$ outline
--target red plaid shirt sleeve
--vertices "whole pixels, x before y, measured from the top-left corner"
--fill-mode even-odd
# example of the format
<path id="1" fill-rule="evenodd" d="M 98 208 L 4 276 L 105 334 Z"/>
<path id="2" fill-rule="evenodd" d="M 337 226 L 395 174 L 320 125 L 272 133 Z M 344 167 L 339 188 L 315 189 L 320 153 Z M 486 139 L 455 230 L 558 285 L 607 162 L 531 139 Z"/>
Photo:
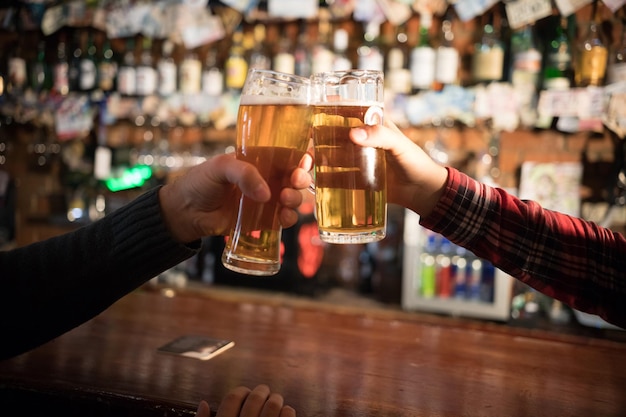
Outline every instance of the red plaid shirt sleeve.
<path id="1" fill-rule="evenodd" d="M 450 167 L 445 191 L 438 204 L 431 214 L 420 221 L 423 226 L 443 235 L 453 242 L 470 250 L 476 255 L 492 262 L 495 266 L 543 293 L 561 301 L 578 310 L 598 315 L 619 326 L 626 328 L 626 240 L 623 235 L 582 219 L 545 209 L 535 202 L 521 200 L 501 189 L 485 185 Z"/>

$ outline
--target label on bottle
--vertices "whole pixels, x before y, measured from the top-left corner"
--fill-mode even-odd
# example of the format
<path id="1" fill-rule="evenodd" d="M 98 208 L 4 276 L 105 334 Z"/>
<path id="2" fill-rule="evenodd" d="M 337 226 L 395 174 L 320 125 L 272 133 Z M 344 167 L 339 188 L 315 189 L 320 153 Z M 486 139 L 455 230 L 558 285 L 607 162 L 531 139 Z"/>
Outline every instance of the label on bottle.
<path id="1" fill-rule="evenodd" d="M 368 48 L 368 53 L 362 54 L 364 55 L 359 55 L 359 63 L 358 67 L 361 69 L 383 71 L 384 69 L 384 58 L 380 51 L 376 48 Z"/>
<path id="2" fill-rule="evenodd" d="M 315 74 L 316 73 L 332 71 L 333 68 L 334 54 L 331 50 L 322 46 L 314 47 L 313 54 L 311 63 L 312 65 L 312 73 Z"/>
<path id="3" fill-rule="evenodd" d="M 92 60 L 86 59 L 80 60 L 80 71 L 79 88 L 82 90 L 89 90 L 93 89 L 96 85 L 97 70 L 95 64 Z"/>
<path id="4" fill-rule="evenodd" d="M 279 53 L 275 56 L 273 64 L 274 66 L 274 70 L 280 72 L 292 74 L 295 73 L 295 69 L 296 63 L 295 57 L 292 53 L 284 52 L 283 53 Z"/>
<path id="5" fill-rule="evenodd" d="M 27 71 L 26 62 L 23 58 L 19 57 L 13 57 L 9 59 L 8 64 L 9 80 L 12 85 L 17 88 L 21 88 L 25 86 L 27 79 Z"/>
<path id="6" fill-rule="evenodd" d="M 67 62 L 61 62 L 63 63 L 58 63 L 54 66 L 53 73 L 54 80 L 53 89 L 58 93 L 65 96 L 69 91 L 69 66 Z"/>
<path id="7" fill-rule="evenodd" d="M 112 153 L 111 149 L 105 146 L 97 146 L 94 156 L 94 178 L 101 180 L 108 178 L 111 174 L 112 157 Z"/>
<path id="8" fill-rule="evenodd" d="M 434 49 L 430 47 L 416 47 L 411 52 L 411 80 L 413 88 L 423 89 L 427 89 L 431 87 L 433 83 L 435 75 L 435 60 L 436 58 Z"/>
<path id="9" fill-rule="evenodd" d="M 180 68 L 180 89 L 182 93 L 191 94 L 199 93 L 201 89 L 202 65 L 200 61 L 196 59 L 185 59 Z"/>
<path id="10" fill-rule="evenodd" d="M 399 94 L 409 94 L 411 90 L 411 74 L 409 70 L 405 68 L 389 69 L 388 72 L 388 77 L 386 77 L 388 88 L 393 92 Z"/>
<path id="11" fill-rule="evenodd" d="M 477 51 L 473 57 L 472 68 L 473 79 L 477 81 L 494 81 L 501 80 L 503 77 L 504 50 L 499 47 L 493 47 L 489 49 Z"/>
<path id="12" fill-rule="evenodd" d="M 619 63 L 610 65 L 608 69 L 608 83 L 613 83 L 622 82 L 626 81 L 626 62 L 624 63 Z"/>
<path id="13" fill-rule="evenodd" d="M 456 83 L 458 78 L 459 58 L 458 51 L 453 47 L 446 47 L 442 46 L 437 49 L 436 58 L 436 63 L 435 80 L 443 84 L 452 84 Z"/>
<path id="14" fill-rule="evenodd" d="M 105 91 L 110 91 L 113 89 L 116 76 L 117 68 L 115 62 L 101 62 L 98 67 L 98 85 L 101 90 Z"/>
<path id="15" fill-rule="evenodd" d="M 593 85 L 597 86 L 601 85 L 606 73 L 606 69 L 608 53 L 607 49 L 603 46 L 595 46 L 589 49 L 585 49 L 581 54 L 580 59 L 579 74 L 577 77 L 577 85 L 582 86 Z"/>
<path id="16" fill-rule="evenodd" d="M 149 66 L 143 66 L 136 67 L 136 90 L 137 94 L 142 95 L 150 95 L 155 93 L 157 88 L 158 75 L 156 69 Z"/>
<path id="17" fill-rule="evenodd" d="M 125 95 L 134 95 L 136 92 L 136 72 L 134 67 L 128 66 L 124 66 L 120 68 L 118 75 L 118 93 Z"/>
<path id="18" fill-rule="evenodd" d="M 529 49 L 529 50 L 517 53 L 514 58 L 513 67 L 514 70 L 519 70 L 529 72 L 538 73 L 541 69 L 541 54 L 538 50 L 534 49 Z"/>
<path id="19" fill-rule="evenodd" d="M 226 64 L 226 84 L 228 88 L 239 90 L 243 88 L 247 74 L 247 61 L 242 57 L 231 57 Z"/>
<path id="20" fill-rule="evenodd" d="M 206 94 L 210 96 L 219 96 L 223 93 L 224 77 L 221 71 L 217 68 L 211 68 L 204 71 L 202 75 L 202 91 Z"/>
<path id="21" fill-rule="evenodd" d="M 159 94 L 163 96 L 167 96 L 175 93 L 177 89 L 177 69 L 176 64 L 172 61 L 160 61 L 157 66 L 158 76 L 158 90 Z"/>

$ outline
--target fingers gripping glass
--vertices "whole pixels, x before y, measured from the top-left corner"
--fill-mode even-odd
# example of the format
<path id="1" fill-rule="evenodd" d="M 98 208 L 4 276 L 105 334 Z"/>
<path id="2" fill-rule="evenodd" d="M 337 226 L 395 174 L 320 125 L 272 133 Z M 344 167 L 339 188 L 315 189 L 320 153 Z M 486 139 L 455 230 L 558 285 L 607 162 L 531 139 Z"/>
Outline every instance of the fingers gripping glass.
<path id="1" fill-rule="evenodd" d="M 311 84 L 310 79 L 294 75 L 265 70 L 252 69 L 249 72 L 242 92 L 237 121 L 237 142 L 236 157 L 255 165 L 270 187 L 272 199 L 265 203 L 258 203 L 245 196 L 240 197 L 236 223 L 230 232 L 222 257 L 222 262 L 226 268 L 237 272 L 260 276 L 276 274 L 280 269 L 280 248 L 282 231 L 278 214 L 280 209 L 278 199 L 281 189 L 289 185 L 290 175 L 297 166 L 307 150 L 310 140 L 310 126 L 312 108 L 310 104 Z"/>

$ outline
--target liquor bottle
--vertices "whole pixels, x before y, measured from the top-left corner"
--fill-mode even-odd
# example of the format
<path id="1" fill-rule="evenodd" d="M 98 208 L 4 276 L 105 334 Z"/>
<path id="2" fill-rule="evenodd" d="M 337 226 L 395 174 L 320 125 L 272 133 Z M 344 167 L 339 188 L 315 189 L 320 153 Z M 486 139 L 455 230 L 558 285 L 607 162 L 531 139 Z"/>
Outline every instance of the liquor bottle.
<path id="1" fill-rule="evenodd" d="M 267 70 L 271 69 L 272 61 L 266 43 L 266 27 L 262 24 L 255 24 L 253 31 L 253 47 L 250 49 L 248 62 L 250 68 L 261 69 Z"/>
<path id="2" fill-rule="evenodd" d="M 454 287 L 452 271 L 452 260 L 451 255 L 452 245 L 450 241 L 443 237 L 441 239 L 439 253 L 435 256 L 436 272 L 436 284 L 437 296 L 441 298 L 450 298 L 453 294 Z"/>
<path id="3" fill-rule="evenodd" d="M 305 77 L 309 77 L 311 74 L 311 53 L 307 31 L 307 22 L 303 19 L 299 21 L 297 41 L 294 49 L 295 67 L 295 74 Z"/>
<path id="4" fill-rule="evenodd" d="M 511 49 L 512 59 L 510 79 L 513 85 L 531 85 L 536 87 L 539 82 L 539 76 L 542 64 L 542 55 L 538 47 L 534 31 L 534 26 L 529 24 L 513 32 L 511 40 Z"/>
<path id="5" fill-rule="evenodd" d="M 411 78 L 412 87 L 415 92 L 431 88 L 435 77 L 435 64 L 436 54 L 431 44 L 429 32 L 432 22 L 432 15 L 423 12 L 420 16 L 420 23 L 419 38 L 418 42 L 411 52 L 410 60 Z"/>
<path id="6" fill-rule="evenodd" d="M 202 63 L 198 57 L 197 51 L 188 49 L 180 66 L 179 88 L 181 93 L 186 94 L 196 94 L 201 92 L 202 72 Z"/>
<path id="7" fill-rule="evenodd" d="M 436 262 L 436 257 L 439 246 L 439 235 L 429 231 L 426 231 L 426 240 L 424 244 L 422 253 L 420 255 L 420 262 L 421 276 L 419 277 L 420 285 L 420 295 L 424 298 L 433 298 L 436 294 L 436 272 L 437 267 Z"/>
<path id="8" fill-rule="evenodd" d="M 547 46 L 544 62 L 542 88 L 548 90 L 561 90 L 570 88 L 573 81 L 573 74 L 572 53 L 569 35 L 568 34 L 568 18 L 564 16 L 560 16 L 560 24 L 556 26 L 554 34 Z"/>
<path id="9" fill-rule="evenodd" d="M 79 90 L 85 92 L 92 91 L 97 85 L 96 49 L 93 38 L 93 35 L 91 31 L 84 31 L 81 35 L 81 47 L 83 50 L 80 61 Z"/>
<path id="10" fill-rule="evenodd" d="M 438 90 L 442 89 L 444 85 L 458 84 L 459 76 L 460 56 L 458 51 L 454 45 L 454 41 L 453 22 L 449 11 L 448 14 L 442 22 L 441 29 L 441 39 L 436 49 L 435 64 L 435 84 L 434 88 Z"/>
<path id="11" fill-rule="evenodd" d="M 139 63 L 136 68 L 136 93 L 141 96 L 147 96 L 155 94 L 157 91 L 158 75 L 157 70 L 154 64 L 152 46 L 152 39 L 145 35 L 142 40 L 142 51 L 141 51 Z"/>
<path id="12" fill-rule="evenodd" d="M 318 33 L 317 42 L 312 46 L 311 67 L 311 71 L 314 75 L 316 73 L 332 71 L 334 58 L 334 54 L 330 42 L 330 34 L 331 28 L 330 21 L 326 18 L 320 18 L 318 26 Z"/>
<path id="13" fill-rule="evenodd" d="M 505 46 L 501 39 L 500 33 L 494 24 L 494 17 L 493 13 L 486 14 L 486 20 L 482 27 L 481 35 L 476 43 L 472 58 L 471 73 L 472 80 L 479 83 L 497 81 L 503 79 L 504 64 L 505 58 Z"/>
<path id="14" fill-rule="evenodd" d="M 349 39 L 349 35 L 347 31 L 342 28 L 337 28 L 334 33 L 333 45 L 334 49 L 333 68 L 334 71 L 347 70 L 352 69 L 353 66 L 351 61 L 348 57 L 347 54 Z"/>
<path id="15" fill-rule="evenodd" d="M 130 37 L 126 41 L 126 47 L 123 58 L 123 61 L 119 69 L 117 79 L 117 89 L 120 94 L 125 95 L 136 95 L 136 78 L 135 55 L 135 45 L 134 38 Z"/>
<path id="16" fill-rule="evenodd" d="M 394 42 L 387 52 L 386 63 L 386 75 L 385 80 L 386 86 L 392 93 L 401 94 L 410 94 L 411 90 L 411 75 L 409 67 L 409 61 L 410 51 L 407 43 L 408 37 L 404 26 L 400 26 L 397 31 Z"/>
<path id="17" fill-rule="evenodd" d="M 248 63 L 245 56 L 245 51 L 243 45 L 243 34 L 241 28 L 239 28 L 233 33 L 232 40 L 232 44 L 227 58 L 225 64 L 226 79 L 225 83 L 228 90 L 235 92 L 240 92 L 244 85 L 248 70 Z"/>
<path id="18" fill-rule="evenodd" d="M 28 78 L 27 62 L 23 55 L 23 47 L 24 37 L 22 33 L 18 39 L 16 47 L 11 51 L 7 62 L 8 80 L 7 90 L 14 94 L 21 94 L 27 86 Z"/>
<path id="19" fill-rule="evenodd" d="M 70 91 L 80 91 L 80 66 L 82 59 L 83 52 L 81 34 L 79 29 L 75 29 L 73 33 L 72 47 L 72 51 L 69 64 L 68 78 L 69 82 L 69 87 Z"/>
<path id="20" fill-rule="evenodd" d="M 607 83 L 614 83 L 626 81 L 626 21 L 622 19 L 621 35 L 612 49 L 607 70 Z"/>
<path id="21" fill-rule="evenodd" d="M 275 71 L 286 73 L 294 74 L 296 70 L 296 60 L 293 49 L 293 43 L 290 34 L 286 32 L 288 31 L 286 26 L 278 42 L 278 48 L 272 62 L 272 66 Z"/>
<path id="22" fill-rule="evenodd" d="M 174 94 L 178 88 L 178 68 L 173 57 L 174 43 L 169 40 L 165 40 L 162 45 L 162 52 L 157 65 L 158 91 L 160 95 L 165 97 Z"/>
<path id="23" fill-rule="evenodd" d="M 63 95 L 67 95 L 69 91 L 69 62 L 67 54 L 66 33 L 61 31 L 58 38 L 56 59 L 53 65 L 53 84 L 52 89 L 56 94 Z"/>
<path id="24" fill-rule="evenodd" d="M 358 69 L 364 69 L 382 71 L 384 70 L 384 57 L 379 43 L 380 29 L 380 22 L 372 21 L 366 24 L 364 36 L 364 43 L 357 49 L 358 59 Z"/>
<path id="25" fill-rule="evenodd" d="M 533 24 L 529 24 L 513 32 L 511 39 L 511 58 L 512 56 L 510 81 L 517 97 L 517 111 L 521 126 L 526 127 L 534 127 L 537 121 L 537 91 L 539 86 L 542 63 L 542 54 L 539 49 L 535 39 L 534 28 Z"/>
<path id="26" fill-rule="evenodd" d="M 45 57 L 46 44 L 44 40 L 39 40 L 36 59 L 30 63 L 30 86 L 35 92 L 39 92 L 49 90 L 51 86 L 51 79 L 48 67 Z"/>
<path id="27" fill-rule="evenodd" d="M 202 92 L 210 96 L 221 96 L 224 89 L 224 76 L 222 71 L 218 64 L 217 55 L 217 48 L 210 48 L 206 54 L 202 71 Z"/>
<path id="28" fill-rule="evenodd" d="M 575 67 L 575 83 L 577 87 L 595 86 L 599 86 L 603 85 L 606 72 L 608 57 L 608 49 L 606 40 L 601 27 L 598 22 L 597 9 L 597 0 L 593 4 L 591 21 L 586 24 L 581 37 L 577 45 L 577 59 Z"/>
<path id="29" fill-rule="evenodd" d="M 104 37 L 102 41 L 102 52 L 97 63 L 97 72 L 98 88 L 105 93 L 109 93 L 115 90 L 115 83 L 117 76 L 117 64 L 114 58 L 114 52 L 111 46 L 110 40 L 103 33 Z"/>

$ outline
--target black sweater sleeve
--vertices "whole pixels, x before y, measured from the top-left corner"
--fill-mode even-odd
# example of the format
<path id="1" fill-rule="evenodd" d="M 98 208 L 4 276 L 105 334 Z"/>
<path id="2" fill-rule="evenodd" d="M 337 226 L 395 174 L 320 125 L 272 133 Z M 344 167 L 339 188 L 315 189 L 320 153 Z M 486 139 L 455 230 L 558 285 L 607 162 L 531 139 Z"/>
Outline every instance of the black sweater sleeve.
<path id="1" fill-rule="evenodd" d="M 162 220 L 156 187 L 130 203 L 100 220 L 70 233 L 9 251 L 0 252 L 0 334 L 3 341 L 0 345 L 0 360 L 22 353 L 52 339 L 93 318 L 126 294 L 158 274 L 197 253 L 200 247 L 200 240 L 192 245 L 181 245 L 172 239 Z"/>

